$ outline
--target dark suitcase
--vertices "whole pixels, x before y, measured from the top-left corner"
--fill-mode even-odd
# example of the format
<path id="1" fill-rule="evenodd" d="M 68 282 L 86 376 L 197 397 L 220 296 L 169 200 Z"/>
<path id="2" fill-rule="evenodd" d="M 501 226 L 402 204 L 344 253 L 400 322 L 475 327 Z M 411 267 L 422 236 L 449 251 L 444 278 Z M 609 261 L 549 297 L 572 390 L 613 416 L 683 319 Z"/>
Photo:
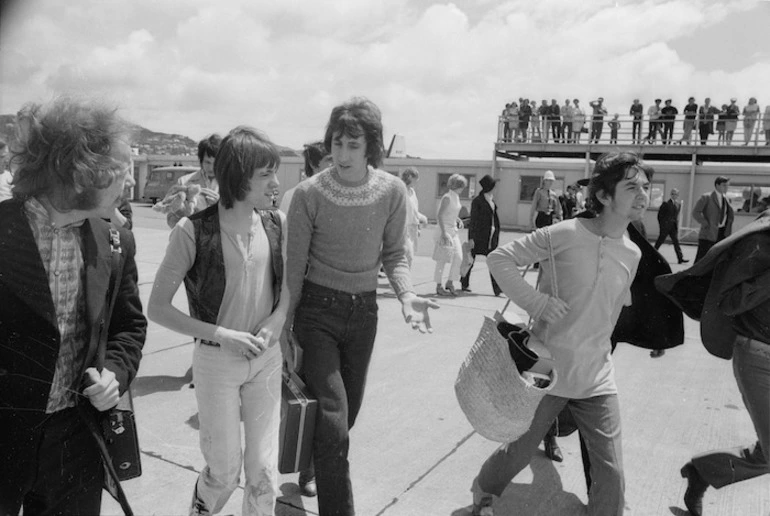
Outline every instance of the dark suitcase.
<path id="1" fill-rule="evenodd" d="M 309 396 L 306 386 L 296 373 L 283 372 L 283 377 L 281 411 L 280 434 L 279 471 L 283 474 L 298 472 L 308 468 L 311 464 L 315 424 L 317 408 L 317 401 Z"/>

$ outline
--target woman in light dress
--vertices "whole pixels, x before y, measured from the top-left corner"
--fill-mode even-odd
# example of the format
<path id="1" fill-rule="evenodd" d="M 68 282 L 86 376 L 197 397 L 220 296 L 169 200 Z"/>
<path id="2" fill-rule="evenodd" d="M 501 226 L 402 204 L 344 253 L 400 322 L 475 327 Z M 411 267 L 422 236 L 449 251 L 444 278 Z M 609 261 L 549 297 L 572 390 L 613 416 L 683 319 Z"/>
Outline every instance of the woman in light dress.
<path id="1" fill-rule="evenodd" d="M 460 280 L 460 267 L 462 260 L 462 249 L 458 231 L 464 226 L 458 215 L 461 209 L 460 195 L 467 185 L 467 181 L 461 174 L 452 174 L 447 181 L 448 192 L 441 198 L 437 214 L 438 230 L 433 256 L 435 261 L 434 280 L 436 284 L 436 294 L 443 296 L 457 296 L 454 285 L 454 279 Z M 445 286 L 441 286 L 445 267 L 450 264 L 449 274 Z"/>
<path id="2" fill-rule="evenodd" d="M 755 126 L 760 114 L 760 109 L 757 103 L 757 98 L 751 97 L 748 104 L 744 107 L 743 112 L 744 141 L 745 141 L 744 145 L 748 145 L 752 138 Z"/>
<path id="3" fill-rule="evenodd" d="M 579 102 L 578 98 L 573 100 L 574 106 L 572 110 L 572 125 L 573 139 L 574 143 L 580 143 L 580 140 L 585 122 L 585 113 L 583 109 L 579 106 Z"/>

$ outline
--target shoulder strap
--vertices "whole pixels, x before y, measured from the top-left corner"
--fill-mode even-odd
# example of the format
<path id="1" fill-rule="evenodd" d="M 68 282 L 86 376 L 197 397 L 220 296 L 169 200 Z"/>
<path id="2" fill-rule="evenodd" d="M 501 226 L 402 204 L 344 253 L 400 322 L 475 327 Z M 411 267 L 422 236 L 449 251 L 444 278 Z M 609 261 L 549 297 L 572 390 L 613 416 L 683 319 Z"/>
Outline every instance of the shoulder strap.
<path id="1" fill-rule="evenodd" d="M 104 366 L 106 354 L 106 344 L 109 331 L 110 320 L 116 300 L 118 291 L 117 285 L 122 271 L 122 262 L 121 258 L 122 250 L 119 231 L 110 223 L 109 234 L 111 253 L 111 271 L 109 284 L 107 290 L 104 316 L 102 322 L 97 353 L 97 369 L 101 372 Z"/>

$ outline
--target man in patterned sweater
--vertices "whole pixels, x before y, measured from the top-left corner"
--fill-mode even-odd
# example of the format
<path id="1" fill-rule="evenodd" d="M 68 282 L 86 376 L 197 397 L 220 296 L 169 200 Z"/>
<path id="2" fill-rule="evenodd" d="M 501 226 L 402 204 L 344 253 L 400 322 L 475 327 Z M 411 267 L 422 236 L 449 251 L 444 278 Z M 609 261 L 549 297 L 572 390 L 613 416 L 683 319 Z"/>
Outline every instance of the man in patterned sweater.
<path id="1" fill-rule="evenodd" d="M 362 403 L 365 381 L 377 329 L 376 291 L 378 270 L 382 264 L 400 302 L 405 321 L 420 332 L 431 331 L 428 310 L 439 306 L 430 300 L 417 297 L 413 290 L 405 249 L 406 215 L 406 187 L 397 177 L 378 169 L 384 153 L 380 110 L 371 102 L 362 98 L 355 98 L 333 109 L 323 141 L 332 154 L 333 166 L 301 183 L 295 191 L 288 215 L 287 275 L 291 301 L 287 325 L 291 323 L 303 353 L 303 372 L 310 390 L 319 403 L 314 442 L 314 455 L 320 515 L 355 515 L 348 461 L 349 434 Z"/>

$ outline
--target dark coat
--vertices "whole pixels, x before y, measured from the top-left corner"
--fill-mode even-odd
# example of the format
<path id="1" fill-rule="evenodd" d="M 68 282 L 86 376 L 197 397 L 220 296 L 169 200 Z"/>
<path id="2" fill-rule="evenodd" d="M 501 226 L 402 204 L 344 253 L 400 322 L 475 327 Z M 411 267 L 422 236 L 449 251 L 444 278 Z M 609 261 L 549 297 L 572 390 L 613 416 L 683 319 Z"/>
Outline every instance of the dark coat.
<path id="1" fill-rule="evenodd" d="M 733 319 L 718 308 L 718 302 L 722 287 L 728 279 L 722 273 L 728 261 L 731 257 L 728 251 L 737 241 L 756 232 L 770 230 L 770 210 L 766 210 L 754 221 L 713 246 L 704 257 L 690 268 L 680 272 L 663 276 L 656 279 L 656 287 L 670 299 L 690 318 L 701 321 L 701 338 L 704 346 L 712 355 L 729 360 L 732 356 L 733 346 L 737 334 L 733 327 Z"/>
<path id="2" fill-rule="evenodd" d="M 60 339 L 55 310 L 47 275 L 21 201 L 14 199 L 0 203 L 0 326 L 0 428 L 11 431 L 5 435 L 16 435 L 39 424 L 46 416 L 45 411 L 60 347 Z M 122 246 L 123 275 L 119 278 L 117 300 L 109 323 L 104 366 L 116 374 L 121 394 L 126 391 L 137 372 L 146 335 L 147 322 L 143 314 L 137 283 L 138 275 L 134 258 L 135 246 L 132 234 L 124 229 L 119 229 Z M 84 287 L 86 299 L 87 324 L 91 335 L 80 375 L 82 378 L 86 368 L 95 366 L 100 330 L 108 309 L 106 297 L 112 267 L 109 228 L 110 224 L 96 217 L 85 220 L 81 230 L 81 245 L 85 270 Z M 79 398 L 80 403 L 92 409 L 86 398 Z"/>
<path id="3" fill-rule="evenodd" d="M 661 229 L 676 228 L 678 224 L 679 213 L 681 209 L 681 205 L 675 204 L 671 198 L 661 205 L 658 211 L 657 218 Z"/>
<path id="4" fill-rule="evenodd" d="M 657 276 L 671 273 L 670 265 L 646 239 L 633 224 L 629 224 L 627 229 L 631 240 L 640 248 L 642 255 L 631 288 L 632 305 L 623 307 L 611 338 L 612 342 L 625 342 L 641 348 L 654 350 L 669 349 L 684 343 L 684 325 L 682 313 L 675 304 L 656 289 L 654 281 Z M 577 217 L 590 217 L 589 212 L 581 212 Z"/>
<path id="5" fill-rule="evenodd" d="M 482 192 L 473 199 L 471 206 L 471 218 L 468 230 L 468 238 L 474 240 L 474 247 L 472 251 L 474 255 L 486 255 L 497 247 L 499 242 L 500 223 L 496 204 L 493 211 Z M 492 232 L 493 224 L 494 220 L 494 232 Z"/>

